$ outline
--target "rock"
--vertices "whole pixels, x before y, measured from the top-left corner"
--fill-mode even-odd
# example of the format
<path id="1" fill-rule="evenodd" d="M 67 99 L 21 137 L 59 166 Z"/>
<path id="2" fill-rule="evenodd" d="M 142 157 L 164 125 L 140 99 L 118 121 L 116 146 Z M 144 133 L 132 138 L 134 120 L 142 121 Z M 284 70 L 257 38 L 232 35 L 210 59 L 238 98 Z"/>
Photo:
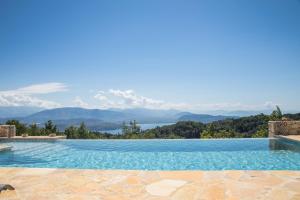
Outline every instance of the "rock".
<path id="1" fill-rule="evenodd" d="M 15 188 L 8 184 L 0 184 L 0 193 L 5 190 L 15 190 Z"/>

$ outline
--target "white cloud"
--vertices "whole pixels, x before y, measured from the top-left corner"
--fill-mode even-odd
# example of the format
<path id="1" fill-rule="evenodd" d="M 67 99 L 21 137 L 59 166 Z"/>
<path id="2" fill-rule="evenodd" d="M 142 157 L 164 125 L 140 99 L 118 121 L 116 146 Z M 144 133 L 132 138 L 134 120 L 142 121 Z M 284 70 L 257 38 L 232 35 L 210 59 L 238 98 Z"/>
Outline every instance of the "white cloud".
<path id="1" fill-rule="evenodd" d="M 73 103 L 74 101 L 75 105 L 76 106 L 84 108 L 89 108 L 89 104 L 85 102 L 78 96 L 74 99 Z"/>
<path id="2" fill-rule="evenodd" d="M 261 104 L 245 104 L 237 102 L 238 103 L 219 103 L 197 104 L 177 103 L 154 99 L 137 94 L 134 90 L 127 90 L 111 89 L 107 91 L 97 91 L 93 98 L 99 102 L 95 105 L 90 105 L 84 101 L 78 96 L 73 100 L 73 105 L 85 108 L 100 108 L 104 109 L 113 108 L 122 108 L 120 109 L 132 108 L 165 109 L 173 109 L 198 112 L 222 110 L 226 111 L 239 110 L 261 110 L 274 109 L 275 105 L 279 105 L 271 101 L 267 101 Z M 47 108 L 54 108 L 63 106 L 60 103 L 42 99 L 36 95 L 39 95 L 67 91 L 67 86 L 62 83 L 51 82 L 53 83 L 47 83 L 31 85 L 13 90 L 0 91 L 0 106 L 29 106 Z"/>
<path id="3" fill-rule="evenodd" d="M 108 100 L 107 95 L 106 97 L 105 92 L 101 91 L 100 91 L 93 97 L 95 98 L 102 101 L 107 100 Z"/>
<path id="4" fill-rule="evenodd" d="M 146 97 L 139 95 L 133 90 L 119 90 L 111 89 L 107 91 L 101 91 L 97 92 L 94 96 L 95 99 L 99 100 L 100 104 L 98 107 L 105 109 L 110 108 L 119 108 L 123 109 L 128 108 L 137 108 L 160 109 L 174 109 L 192 111 L 199 111 L 199 112 L 203 111 L 224 110 L 228 111 L 233 110 L 256 110 L 273 109 L 277 104 L 270 101 L 266 102 L 262 104 L 255 104 L 251 105 L 239 103 L 240 102 L 234 103 L 221 103 L 199 104 L 175 103 L 170 102 L 166 102 L 162 100 L 157 100 L 152 98 Z"/>
<path id="5" fill-rule="evenodd" d="M 45 94 L 57 92 L 66 91 L 67 90 L 67 86 L 61 83 L 45 83 L 43 84 L 38 84 L 32 85 L 25 87 L 19 88 L 14 90 L 0 91 L 0 106 L 30 106 L 48 108 L 53 108 L 62 106 L 59 103 L 51 101 L 45 100 L 39 98 L 34 96 L 36 94 Z"/>
<path id="6" fill-rule="evenodd" d="M 100 91 L 93 97 L 96 99 L 100 101 L 100 107 L 103 108 L 136 108 L 140 107 L 154 109 L 163 108 L 164 106 L 164 102 L 162 101 L 156 100 L 142 96 L 137 95 L 133 90 L 127 90 L 121 91 L 123 90 L 118 90 L 110 89 L 108 92 Z"/>
<path id="7" fill-rule="evenodd" d="M 265 102 L 263 106 L 270 109 L 274 109 L 276 106 L 280 106 L 280 104 L 277 104 L 271 101 L 266 101 L 268 102 Z"/>
<path id="8" fill-rule="evenodd" d="M 123 109 L 128 108 L 138 108 L 159 109 L 183 109 L 188 106 L 186 104 L 182 104 L 170 103 L 160 100 L 158 100 L 142 96 L 137 94 L 132 90 L 118 90 L 110 89 L 110 90 L 106 92 L 102 91 L 97 92 L 97 94 L 93 97 L 96 99 L 100 101 L 100 108 L 119 108 Z"/>
<path id="9" fill-rule="evenodd" d="M 47 83 L 31 85 L 26 87 L 23 87 L 13 91 L 14 92 L 15 92 L 26 94 L 30 94 L 28 95 L 35 94 L 45 94 L 57 92 L 67 91 L 67 87 L 65 84 L 53 82 L 54 83 Z M 9 92 L 8 90 L 7 92 Z"/>

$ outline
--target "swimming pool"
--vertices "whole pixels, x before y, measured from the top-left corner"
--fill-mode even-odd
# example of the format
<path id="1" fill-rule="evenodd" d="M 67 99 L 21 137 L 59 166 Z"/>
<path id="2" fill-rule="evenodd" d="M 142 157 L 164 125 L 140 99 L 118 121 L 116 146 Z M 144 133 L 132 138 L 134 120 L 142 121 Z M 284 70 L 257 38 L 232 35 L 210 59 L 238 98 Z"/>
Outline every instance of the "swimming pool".
<path id="1" fill-rule="evenodd" d="M 290 142 L 279 139 L 232 139 L 202 140 L 199 139 L 195 140 L 70 140 L 46 141 L 0 141 L 2 143 L 13 146 L 13 151 L 0 152 L 0 167 L 6 167 L 72 168 L 87 169 L 108 169 L 153 170 L 300 170 L 300 145 L 296 142 Z"/>

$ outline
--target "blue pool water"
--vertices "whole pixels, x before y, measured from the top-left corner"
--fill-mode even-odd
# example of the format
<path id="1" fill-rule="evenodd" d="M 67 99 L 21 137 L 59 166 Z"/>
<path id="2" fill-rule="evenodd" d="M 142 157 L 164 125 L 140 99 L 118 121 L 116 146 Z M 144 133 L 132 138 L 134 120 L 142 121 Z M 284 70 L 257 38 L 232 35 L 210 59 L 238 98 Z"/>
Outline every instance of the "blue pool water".
<path id="1" fill-rule="evenodd" d="M 300 170 L 300 146 L 298 142 L 293 143 L 277 139 L 226 139 L 222 140 L 61 140 L 53 142 L 37 141 L 18 141 L 8 142 L 0 141 L 2 143 L 13 146 L 13 151 L 0 152 L 0 167 L 26 167 L 69 168 L 94 169 L 131 169 L 154 170 L 259 170 Z"/>

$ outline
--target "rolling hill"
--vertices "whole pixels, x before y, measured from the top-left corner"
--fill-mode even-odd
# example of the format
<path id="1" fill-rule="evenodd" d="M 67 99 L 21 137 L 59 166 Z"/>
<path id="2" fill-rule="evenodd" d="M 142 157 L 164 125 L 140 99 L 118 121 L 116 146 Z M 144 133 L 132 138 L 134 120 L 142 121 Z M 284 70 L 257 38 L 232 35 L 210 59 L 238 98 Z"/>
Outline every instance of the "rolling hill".
<path id="1" fill-rule="evenodd" d="M 206 123 L 233 117 L 218 115 L 218 116 L 203 114 L 196 114 L 188 112 L 183 112 L 175 110 L 155 110 L 139 108 L 137 109 L 110 109 L 106 110 L 100 109 L 87 109 L 75 107 L 64 107 L 62 108 L 50 109 L 37 112 L 24 117 L 8 117 L 0 119 L 0 123 L 4 123 L 7 119 L 17 119 L 26 124 L 37 123 L 41 125 L 47 121 L 51 120 L 62 130 L 71 125 L 78 126 L 82 121 L 86 124 L 88 128 L 95 131 L 102 130 L 106 130 L 111 129 L 120 128 L 123 121 L 137 120 L 138 122 L 143 124 L 162 123 L 171 123 L 179 121 L 195 121 L 199 122 Z"/>
<path id="2" fill-rule="evenodd" d="M 218 116 L 203 114 L 195 114 L 191 113 L 189 114 L 185 114 L 178 118 L 178 121 L 193 121 L 205 123 L 209 123 L 215 121 L 223 120 L 229 118 L 238 118 L 236 117 L 229 116 L 217 115 Z"/>

